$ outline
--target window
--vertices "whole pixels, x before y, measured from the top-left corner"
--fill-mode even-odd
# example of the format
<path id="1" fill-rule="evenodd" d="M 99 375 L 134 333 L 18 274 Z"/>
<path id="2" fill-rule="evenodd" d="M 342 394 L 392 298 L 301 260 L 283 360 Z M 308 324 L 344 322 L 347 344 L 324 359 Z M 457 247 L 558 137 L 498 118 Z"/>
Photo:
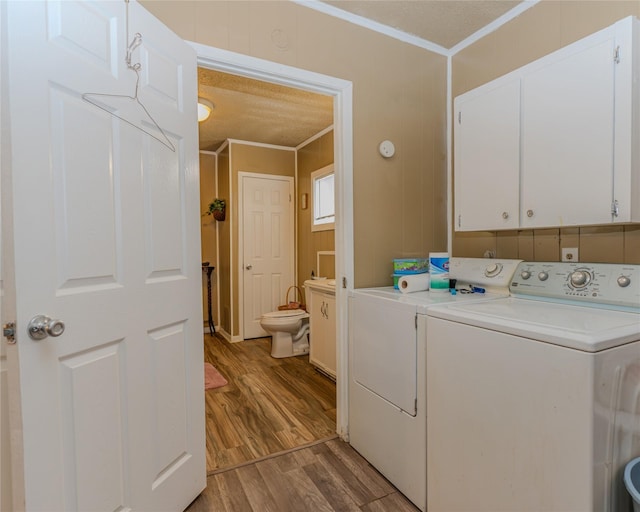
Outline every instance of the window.
<path id="1" fill-rule="evenodd" d="M 333 165 L 330 165 L 311 173 L 312 207 L 312 231 L 332 230 L 335 229 L 334 169 Z"/>

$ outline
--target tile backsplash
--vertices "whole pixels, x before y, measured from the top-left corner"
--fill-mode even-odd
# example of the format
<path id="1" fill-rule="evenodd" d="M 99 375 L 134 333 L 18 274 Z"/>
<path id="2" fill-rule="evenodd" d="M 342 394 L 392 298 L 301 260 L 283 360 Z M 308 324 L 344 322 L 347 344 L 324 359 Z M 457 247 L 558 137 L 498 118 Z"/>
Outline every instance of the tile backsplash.
<path id="1" fill-rule="evenodd" d="M 640 223 L 622 226 L 598 226 L 510 231 L 463 233 L 454 232 L 452 255 L 462 257 L 484 257 L 488 250 L 498 258 L 514 258 L 529 261 L 560 261 L 562 248 L 575 247 L 579 248 L 579 260 L 586 262 L 623 263 L 640 264 Z"/>

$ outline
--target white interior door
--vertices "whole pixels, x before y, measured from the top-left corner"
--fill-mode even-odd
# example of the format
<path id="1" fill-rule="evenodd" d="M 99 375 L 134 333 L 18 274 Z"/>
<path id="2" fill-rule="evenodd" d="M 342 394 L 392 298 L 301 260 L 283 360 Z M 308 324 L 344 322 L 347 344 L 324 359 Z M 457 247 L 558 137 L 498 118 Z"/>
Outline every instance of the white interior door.
<path id="1" fill-rule="evenodd" d="M 0 337 L 0 510 L 5 511 L 12 510 L 10 451 L 8 392 L 8 370 L 6 352 L 6 342 L 4 337 Z M 2 222 L 0 222 L 0 325 L 4 326 L 5 310 L 5 288 L 3 258 L 3 253 L 6 247 L 4 243 Z M 6 93 L 5 87 L 0 87 L 0 119 L 4 120 L 4 108 L 3 99 Z M 2 180 L 0 178 L 0 219 L 6 218 L 2 200 Z M 7 59 L 6 49 L 0 36 L 0 60 Z M 2 32 L 4 13 L 0 5 L 0 33 Z M 2 121 L 2 131 L 6 124 Z"/>
<path id="2" fill-rule="evenodd" d="M 289 177 L 240 173 L 239 177 L 242 202 L 241 236 L 243 241 L 242 259 L 243 285 L 243 339 L 249 339 L 269 335 L 260 326 L 260 318 L 263 313 L 276 310 L 278 305 L 283 303 L 288 287 L 294 284 L 294 233 L 293 178 Z"/>
<path id="3" fill-rule="evenodd" d="M 200 275 L 198 161 L 196 109 L 196 61 L 194 51 L 136 3 L 51 1 L 45 2 L 11 2 L 7 5 L 9 58 L 11 165 L 2 171 L 12 176 L 17 342 L 8 348 L 12 396 L 20 396 L 20 412 L 11 416 L 12 425 L 21 427 L 21 473 L 12 475 L 23 488 L 25 510 L 74 511 L 103 510 L 183 510 L 206 485 L 204 424 L 202 323 Z M 133 63 L 140 62 L 140 99 L 175 147 L 175 153 L 147 134 L 83 100 L 83 92 L 134 95 L 136 74 L 125 66 L 125 46 L 135 32 L 142 33 L 142 45 L 133 52 Z M 67 327 L 60 336 L 35 341 L 27 335 L 27 324 L 38 314 L 62 320 Z M 153 133 L 156 128 L 142 109 L 104 96 L 103 105 Z M 130 35 L 125 34 L 127 8 Z"/>

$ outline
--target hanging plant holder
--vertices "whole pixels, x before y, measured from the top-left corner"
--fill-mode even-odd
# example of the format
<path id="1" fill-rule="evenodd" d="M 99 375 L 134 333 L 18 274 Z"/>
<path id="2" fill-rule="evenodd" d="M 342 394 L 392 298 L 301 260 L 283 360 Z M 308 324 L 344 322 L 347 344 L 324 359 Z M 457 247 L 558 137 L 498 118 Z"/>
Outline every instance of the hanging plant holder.
<path id="1" fill-rule="evenodd" d="M 212 215 L 216 221 L 224 221 L 226 217 L 226 201 L 223 199 L 215 198 L 208 206 L 208 210 L 203 215 Z"/>

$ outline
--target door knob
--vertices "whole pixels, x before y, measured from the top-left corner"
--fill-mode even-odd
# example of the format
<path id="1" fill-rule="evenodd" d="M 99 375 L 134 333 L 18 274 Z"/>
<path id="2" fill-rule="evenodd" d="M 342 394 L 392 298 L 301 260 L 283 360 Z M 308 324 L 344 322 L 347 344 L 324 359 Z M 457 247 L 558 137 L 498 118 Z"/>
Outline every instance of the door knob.
<path id="1" fill-rule="evenodd" d="M 245 268 L 248 270 L 251 270 L 252 269 L 252 265 L 251 264 L 247 264 Z"/>
<path id="2" fill-rule="evenodd" d="M 46 338 L 47 336 L 56 337 L 60 336 L 65 331 L 65 324 L 60 320 L 50 318 L 44 315 L 37 315 L 31 319 L 28 325 L 28 333 L 31 338 L 35 340 L 41 340 Z"/>

